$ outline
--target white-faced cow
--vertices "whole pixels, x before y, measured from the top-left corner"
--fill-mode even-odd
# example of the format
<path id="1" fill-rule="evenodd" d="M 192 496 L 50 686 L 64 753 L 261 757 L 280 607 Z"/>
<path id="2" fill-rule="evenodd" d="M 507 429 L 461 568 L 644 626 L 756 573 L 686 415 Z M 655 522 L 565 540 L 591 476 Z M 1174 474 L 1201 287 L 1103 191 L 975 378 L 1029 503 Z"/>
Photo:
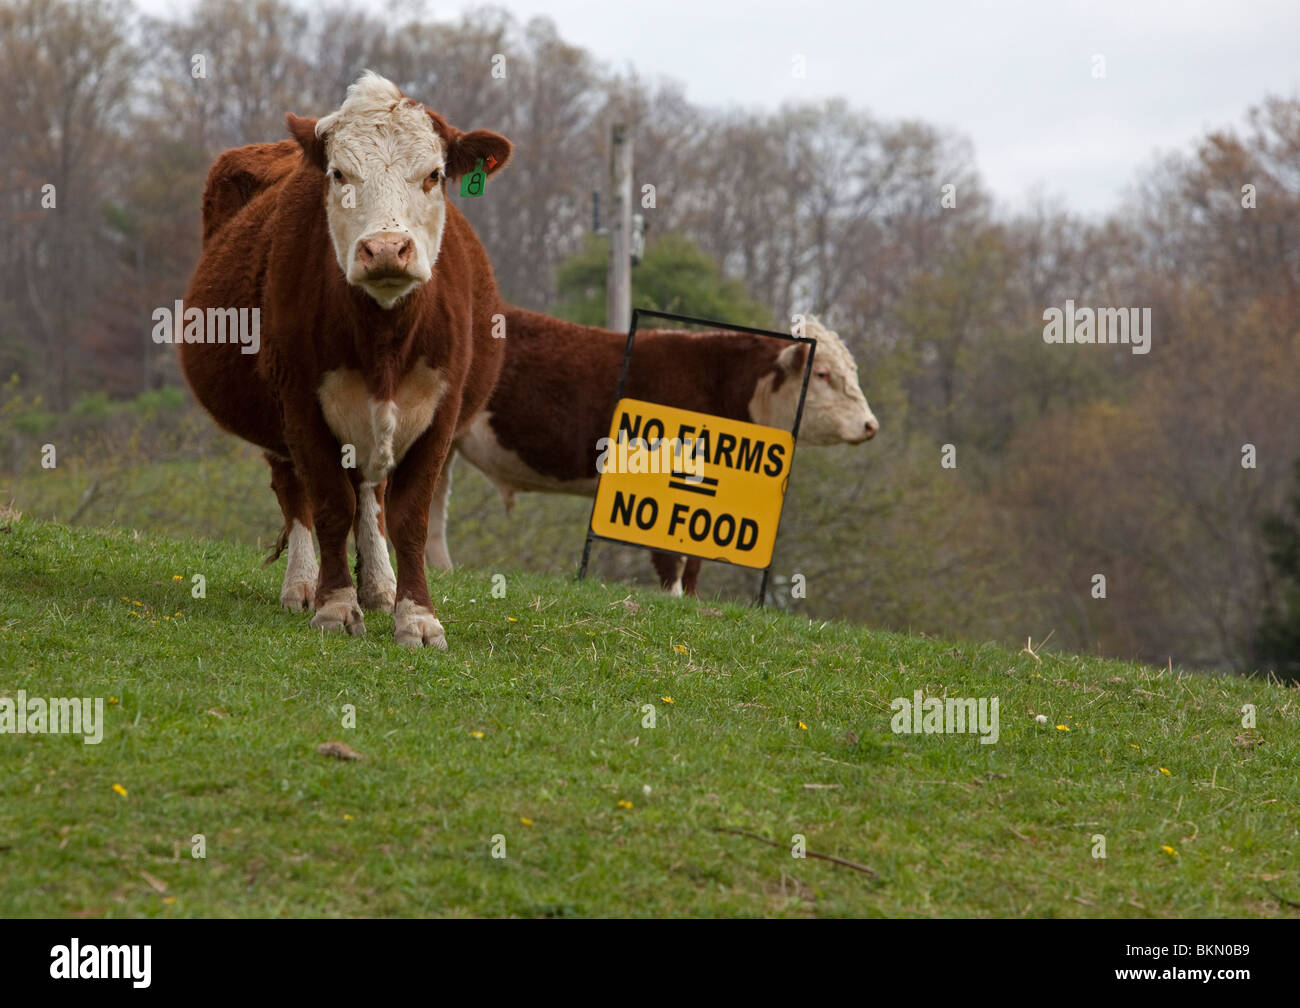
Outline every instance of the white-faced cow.
<path id="1" fill-rule="evenodd" d="M 608 436 L 627 334 L 573 323 L 512 307 L 506 312 L 506 361 L 489 404 L 456 440 L 457 452 L 487 475 L 502 493 L 508 510 L 518 490 L 594 495 L 596 485 L 597 441 Z M 807 357 L 806 345 L 782 343 L 774 338 L 720 331 L 695 333 L 659 329 L 638 334 L 624 395 L 632 398 L 787 429 L 792 428 Z M 809 317 L 805 331 L 818 340 L 798 440 L 811 445 L 858 443 L 873 438 L 879 426 L 859 385 L 855 361 L 837 335 Z M 432 567 L 451 569 L 445 530 L 450 484 L 450 465 L 444 467 L 433 504 L 426 558 Z M 662 585 L 675 594 L 695 594 L 701 560 L 655 552 L 652 559 Z"/>
<path id="2" fill-rule="evenodd" d="M 352 85 L 340 109 L 318 120 L 287 116 L 291 142 L 228 150 L 213 166 L 204 200 L 204 250 L 185 299 L 186 315 L 200 322 L 180 342 L 180 364 L 196 396 L 221 426 L 264 449 L 286 523 L 280 542 L 290 550 L 282 603 L 315 609 L 312 626 L 364 633 L 362 608 L 393 611 L 398 644 L 447 647 L 443 627 L 431 609 L 423 557 L 431 497 L 457 430 L 486 405 L 500 368 L 504 341 L 492 338 L 493 315 L 503 311 L 488 258 L 465 218 L 446 200 L 446 186 L 483 162 L 491 175 L 509 159 L 511 145 L 495 132 L 462 132 L 379 76 L 368 72 Z M 205 342 L 201 323 L 205 312 L 255 307 L 261 311 L 260 352 L 245 355 L 238 344 Z M 347 568 L 348 533 L 357 535 L 359 595 Z M 394 542 L 398 569 L 394 576 L 385 541 L 386 530 Z M 321 548 L 319 569 L 311 543 L 313 526 Z"/>

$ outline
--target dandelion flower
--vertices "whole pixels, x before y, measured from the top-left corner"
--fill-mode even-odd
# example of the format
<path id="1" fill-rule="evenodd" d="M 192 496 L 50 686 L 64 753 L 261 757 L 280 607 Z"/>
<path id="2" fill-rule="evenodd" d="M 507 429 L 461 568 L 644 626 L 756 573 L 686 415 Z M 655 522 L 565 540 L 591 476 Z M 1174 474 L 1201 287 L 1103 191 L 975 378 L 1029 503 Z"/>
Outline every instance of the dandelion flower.
<path id="1" fill-rule="evenodd" d="M 115 783 L 112 788 L 112 790 L 121 796 L 126 797 L 128 793 L 127 789 L 120 784 Z"/>

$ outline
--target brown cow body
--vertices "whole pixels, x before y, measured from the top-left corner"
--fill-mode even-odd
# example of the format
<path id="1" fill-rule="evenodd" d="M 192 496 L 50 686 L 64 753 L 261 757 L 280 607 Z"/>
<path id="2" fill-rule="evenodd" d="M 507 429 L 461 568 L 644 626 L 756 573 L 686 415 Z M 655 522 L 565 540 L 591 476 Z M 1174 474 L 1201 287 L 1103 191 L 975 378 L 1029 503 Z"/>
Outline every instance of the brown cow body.
<path id="1" fill-rule="evenodd" d="M 517 491 L 559 492 L 590 496 L 595 492 L 600 439 L 608 437 L 627 334 L 573 323 L 514 307 L 506 312 L 507 359 L 491 401 L 455 443 L 459 454 L 493 480 L 510 508 Z M 638 333 L 623 395 L 669 406 L 788 429 L 792 426 L 806 361 L 806 348 L 767 337 L 724 331 L 696 332 L 655 330 Z M 835 335 L 809 319 L 809 334 L 819 337 L 814 376 L 805 413 L 801 439 L 816 444 L 863 441 L 874 435 L 877 425 L 858 386 L 851 357 Z M 695 594 L 700 560 L 655 552 L 652 559 L 663 587 L 676 593 Z M 451 569 L 444 533 L 451 472 L 447 466 L 435 496 L 427 558 L 432 567 Z"/>
<path id="2" fill-rule="evenodd" d="M 607 436 L 626 342 L 626 334 L 569 322 L 520 308 L 506 308 L 506 358 L 487 408 L 472 415 L 465 413 L 455 444 L 456 450 L 497 485 L 509 510 L 517 491 L 555 492 L 591 496 L 595 490 L 599 439 Z M 788 428 L 793 424 L 797 392 L 806 361 L 803 351 L 769 338 L 719 331 L 699 333 L 665 330 L 639 333 L 625 395 L 738 420 Z M 809 318 L 807 331 L 819 340 L 799 441 L 822 445 L 859 442 L 873 437 L 879 426 L 860 390 L 852 357 L 836 335 Z M 287 141 L 239 149 L 239 157 L 213 168 L 205 201 L 205 232 L 209 202 L 215 215 L 232 212 L 294 169 L 298 146 Z M 445 538 L 451 467 L 450 459 L 441 472 L 433 500 L 426 554 L 430 566 L 452 569 Z M 676 594 L 695 594 L 701 560 L 655 552 L 651 557 L 663 587 Z M 282 599 L 293 604 L 295 558 L 311 557 L 309 535 L 295 543 L 289 534 L 294 516 L 292 470 L 272 463 L 275 478 L 288 486 L 288 493 L 278 486 L 291 553 Z M 366 568 L 358 535 L 359 568 Z"/>
<path id="3" fill-rule="evenodd" d="M 372 122 L 379 149 L 411 121 L 411 106 L 427 115 L 434 132 L 417 123 L 418 144 L 395 148 L 438 165 L 426 181 L 413 177 L 431 203 L 417 207 L 442 229 L 431 239 L 384 204 L 381 231 L 371 226 L 365 186 L 402 186 L 402 180 L 364 178 L 370 163 L 358 161 L 313 120 L 289 119 L 296 140 L 229 151 L 214 166 L 204 198 L 204 251 L 185 298 L 185 308 L 260 308 L 261 352 L 243 355 L 237 346 L 198 342 L 179 345 L 182 368 L 198 400 L 224 428 L 261 447 L 268 456 L 292 554 L 305 534 L 308 557 L 299 556 L 296 583 L 286 576 L 285 604 L 304 603 L 316 609 L 313 626 L 364 633 L 361 606 L 393 610 L 399 644 L 446 646 L 441 626 L 431 610 L 423 557 L 431 495 L 457 430 L 488 403 L 505 350 L 491 335 L 492 317 L 502 311 L 488 257 L 465 218 L 445 200 L 445 183 L 489 156 L 498 168 L 509 157 L 509 144 L 492 133 L 463 134 L 370 74 L 351 89 L 372 100 L 360 127 L 347 119 L 348 103 L 331 120 L 355 134 Z M 363 592 L 359 600 L 346 564 L 347 536 L 355 528 Z M 336 186 L 361 190 L 362 211 L 352 210 Z M 310 533 L 314 526 L 321 549 L 320 571 L 313 579 Z M 383 538 L 386 526 L 396 548 L 397 571 L 394 583 Z M 343 241 L 339 220 L 363 225 L 356 241 Z M 421 192 L 397 194 L 408 203 L 419 203 Z M 384 85 L 398 96 L 385 111 Z M 372 548 L 378 535 L 383 557 Z"/>

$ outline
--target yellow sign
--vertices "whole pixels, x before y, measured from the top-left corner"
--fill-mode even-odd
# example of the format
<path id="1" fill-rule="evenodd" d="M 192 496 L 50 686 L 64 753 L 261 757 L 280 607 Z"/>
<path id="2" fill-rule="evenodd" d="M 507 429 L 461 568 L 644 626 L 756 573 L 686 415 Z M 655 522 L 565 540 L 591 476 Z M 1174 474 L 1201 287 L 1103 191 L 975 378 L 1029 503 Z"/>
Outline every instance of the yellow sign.
<path id="1" fill-rule="evenodd" d="M 609 438 L 600 439 L 597 466 L 600 477 L 591 524 L 591 533 L 607 539 L 761 569 L 770 564 L 793 453 L 793 439 L 788 431 L 627 398 L 617 402 Z"/>

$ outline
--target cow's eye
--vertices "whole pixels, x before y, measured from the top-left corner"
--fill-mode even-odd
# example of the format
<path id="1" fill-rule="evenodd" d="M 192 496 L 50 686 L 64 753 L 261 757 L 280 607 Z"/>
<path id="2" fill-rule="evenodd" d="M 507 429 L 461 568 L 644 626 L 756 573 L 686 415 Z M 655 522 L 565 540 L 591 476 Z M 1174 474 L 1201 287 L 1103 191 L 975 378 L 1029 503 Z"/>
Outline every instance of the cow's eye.
<path id="1" fill-rule="evenodd" d="M 424 192 L 429 193 L 439 182 L 442 177 L 442 170 L 435 168 L 425 179 L 422 184 Z"/>
<path id="2" fill-rule="evenodd" d="M 342 183 L 344 180 L 344 175 L 340 169 L 336 168 L 331 168 L 330 175 L 333 180 Z"/>
<path id="3" fill-rule="evenodd" d="M 829 381 L 830 375 L 829 371 L 818 371 L 814 375 L 819 379 Z"/>

